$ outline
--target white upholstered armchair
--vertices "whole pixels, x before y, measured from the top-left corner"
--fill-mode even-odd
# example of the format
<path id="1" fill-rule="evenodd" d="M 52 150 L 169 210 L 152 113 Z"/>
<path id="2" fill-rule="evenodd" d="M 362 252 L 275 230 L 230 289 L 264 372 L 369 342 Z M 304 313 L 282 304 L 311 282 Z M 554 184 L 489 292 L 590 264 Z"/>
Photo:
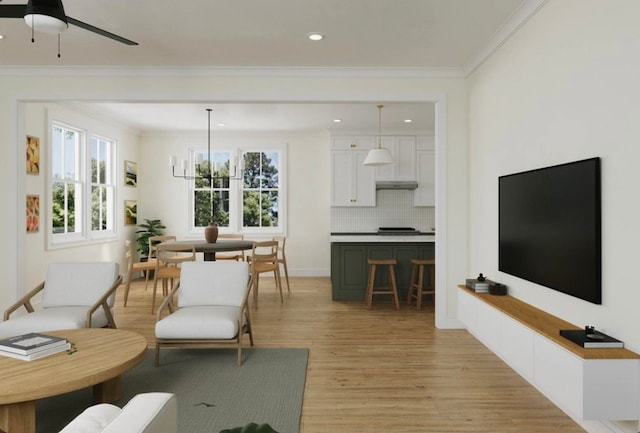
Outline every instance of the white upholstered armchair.
<path id="1" fill-rule="evenodd" d="M 45 280 L 6 310 L 0 328 L 0 339 L 32 332 L 41 332 L 53 330 L 98 327 L 106 327 L 117 328 L 111 310 L 114 303 L 116 290 L 122 281 L 118 263 L 112 262 L 68 262 L 49 264 Z M 38 293 L 43 293 L 38 310 L 33 307 L 32 300 Z M 11 316 L 22 307 L 26 308 L 27 314 Z"/>
<path id="2" fill-rule="evenodd" d="M 159 352 L 161 347 L 173 346 L 187 348 L 201 347 L 205 348 L 223 345 L 232 345 L 237 347 L 238 355 L 238 366 L 242 361 L 242 342 L 244 333 L 249 334 L 250 344 L 254 345 L 247 299 L 251 286 L 251 280 L 248 263 L 237 261 L 198 261 L 183 263 L 179 284 L 174 287 L 158 310 L 155 329 L 156 341 L 155 364 L 159 365 Z M 169 308 L 170 314 L 162 318 L 164 308 Z M 177 292 L 177 305 L 174 307 L 174 297 Z"/>

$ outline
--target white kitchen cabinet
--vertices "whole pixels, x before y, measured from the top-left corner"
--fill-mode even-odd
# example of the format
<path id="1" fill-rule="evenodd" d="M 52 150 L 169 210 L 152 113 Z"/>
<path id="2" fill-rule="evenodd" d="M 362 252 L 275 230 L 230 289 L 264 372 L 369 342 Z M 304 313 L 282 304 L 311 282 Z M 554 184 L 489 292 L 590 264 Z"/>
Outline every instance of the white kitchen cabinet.
<path id="1" fill-rule="evenodd" d="M 362 164 L 368 153 L 368 150 L 332 150 L 331 155 L 332 160 L 331 165 L 332 174 L 331 183 L 332 193 L 331 198 L 332 202 L 332 206 L 376 206 L 375 181 L 375 170 L 371 167 L 365 166 Z"/>
<path id="2" fill-rule="evenodd" d="M 414 193 L 414 206 L 435 206 L 435 154 L 434 141 L 433 137 L 423 136 L 417 137 L 417 143 L 415 155 L 416 167 L 416 179 L 418 186 Z"/>
<path id="3" fill-rule="evenodd" d="M 331 136 L 331 150 L 369 150 L 373 148 L 376 142 L 374 136 Z"/>
<path id="4" fill-rule="evenodd" d="M 384 136 L 381 140 L 381 147 L 388 149 L 393 157 L 393 164 L 376 167 L 376 180 L 381 181 L 416 181 L 416 136 Z M 379 146 L 376 140 L 375 147 Z"/>

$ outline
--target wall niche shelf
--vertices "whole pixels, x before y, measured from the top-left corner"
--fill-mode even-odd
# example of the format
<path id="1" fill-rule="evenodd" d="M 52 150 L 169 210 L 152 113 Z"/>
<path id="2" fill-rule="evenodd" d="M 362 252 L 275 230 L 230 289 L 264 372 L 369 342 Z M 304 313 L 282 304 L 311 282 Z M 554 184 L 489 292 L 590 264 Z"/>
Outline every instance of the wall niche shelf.
<path id="1" fill-rule="evenodd" d="M 640 355 L 624 348 L 582 348 L 559 334 L 560 329 L 581 329 L 576 326 L 510 296 L 494 296 L 487 293 L 475 293 L 461 284 L 458 288 L 458 317 L 465 324 L 467 330 L 567 414 L 577 420 L 639 420 L 640 394 L 638 386 L 640 374 Z"/>

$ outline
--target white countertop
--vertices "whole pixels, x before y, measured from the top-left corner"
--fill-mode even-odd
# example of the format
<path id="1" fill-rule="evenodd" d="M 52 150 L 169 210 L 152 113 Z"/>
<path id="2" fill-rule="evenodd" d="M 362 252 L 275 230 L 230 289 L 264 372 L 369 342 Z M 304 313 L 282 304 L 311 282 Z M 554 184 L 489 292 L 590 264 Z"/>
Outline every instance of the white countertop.
<path id="1" fill-rule="evenodd" d="M 330 236 L 330 242 L 359 243 L 382 243 L 386 242 L 391 243 L 407 242 L 416 243 L 422 243 L 435 242 L 435 235 L 377 235 L 373 234 L 369 235 L 359 235 L 353 234 L 337 235 L 335 234 Z"/>

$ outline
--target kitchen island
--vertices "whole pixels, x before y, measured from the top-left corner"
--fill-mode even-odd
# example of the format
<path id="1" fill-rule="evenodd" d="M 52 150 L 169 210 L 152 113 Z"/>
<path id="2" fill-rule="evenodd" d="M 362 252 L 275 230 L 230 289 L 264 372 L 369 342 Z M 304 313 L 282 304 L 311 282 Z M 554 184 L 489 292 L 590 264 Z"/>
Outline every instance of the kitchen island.
<path id="1" fill-rule="evenodd" d="M 410 260 L 415 258 L 426 259 L 431 259 L 435 257 L 435 234 L 427 233 L 407 235 L 384 235 L 373 233 L 332 233 L 330 238 L 331 246 L 331 265 L 332 299 L 336 301 L 365 300 L 368 267 L 366 258 L 393 258 L 397 259 L 396 276 L 399 296 L 401 303 L 406 301 L 411 271 L 411 265 Z M 387 284 L 386 272 L 380 272 L 376 277 L 376 286 L 382 286 Z"/>

